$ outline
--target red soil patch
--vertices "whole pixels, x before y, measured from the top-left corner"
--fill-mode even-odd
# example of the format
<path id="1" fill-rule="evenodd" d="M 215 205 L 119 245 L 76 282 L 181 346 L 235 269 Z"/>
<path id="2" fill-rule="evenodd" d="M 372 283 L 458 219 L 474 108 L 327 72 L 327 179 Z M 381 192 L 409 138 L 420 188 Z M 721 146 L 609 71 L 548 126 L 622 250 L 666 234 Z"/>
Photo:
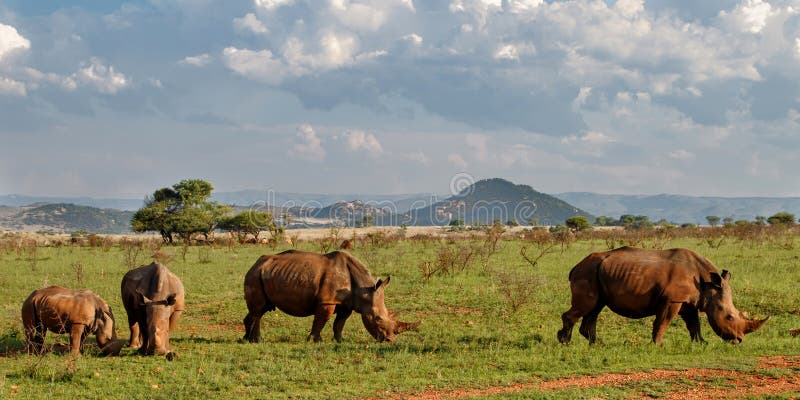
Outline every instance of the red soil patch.
<path id="1" fill-rule="evenodd" d="M 611 373 L 594 376 L 577 376 L 544 381 L 536 381 L 507 386 L 500 386 L 476 389 L 429 390 L 414 394 L 392 393 L 373 399 L 402 399 L 425 400 L 458 399 L 513 393 L 523 391 L 555 391 L 574 388 L 607 387 L 618 387 L 633 383 L 653 381 L 674 382 L 677 388 L 685 385 L 685 389 L 679 390 L 666 394 L 663 398 L 672 399 L 723 399 L 791 393 L 800 393 L 800 374 L 786 374 L 775 377 L 764 375 L 770 370 L 800 370 L 800 357 L 775 356 L 760 358 L 759 373 L 747 373 L 735 371 L 697 368 L 682 370 L 655 370 L 647 372 Z M 712 384 L 708 380 L 725 378 L 724 389 L 719 382 Z M 650 397 L 642 394 L 642 398 Z"/>

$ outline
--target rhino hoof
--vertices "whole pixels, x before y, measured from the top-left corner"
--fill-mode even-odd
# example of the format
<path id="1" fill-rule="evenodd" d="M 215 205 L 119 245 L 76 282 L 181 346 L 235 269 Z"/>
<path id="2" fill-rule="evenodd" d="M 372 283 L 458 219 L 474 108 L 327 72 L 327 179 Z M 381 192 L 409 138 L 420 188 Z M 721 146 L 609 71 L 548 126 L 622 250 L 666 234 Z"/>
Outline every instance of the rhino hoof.
<path id="1" fill-rule="evenodd" d="M 165 356 L 167 361 L 173 361 L 177 358 L 177 354 L 175 352 L 169 351 Z"/>

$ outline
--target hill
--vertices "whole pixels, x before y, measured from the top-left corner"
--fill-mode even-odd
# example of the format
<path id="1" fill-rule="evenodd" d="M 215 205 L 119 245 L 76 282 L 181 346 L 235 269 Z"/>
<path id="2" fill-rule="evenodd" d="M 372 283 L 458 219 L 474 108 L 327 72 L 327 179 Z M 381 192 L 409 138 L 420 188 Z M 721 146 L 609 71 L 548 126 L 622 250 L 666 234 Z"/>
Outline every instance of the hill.
<path id="1" fill-rule="evenodd" d="M 543 225 L 561 224 L 568 218 L 579 215 L 591 217 L 589 213 L 562 200 L 535 190 L 527 185 L 516 184 L 500 178 L 480 180 L 465 188 L 459 193 L 435 204 L 409 212 L 406 219 L 408 225 L 446 225 L 453 220 L 461 220 L 468 224 L 489 224 L 496 220 L 503 222 L 514 220 L 522 224 L 527 224 L 534 220 Z"/>
<path id="2" fill-rule="evenodd" d="M 623 195 L 601 194 L 582 192 L 570 192 L 553 195 L 582 209 L 588 210 L 595 215 L 603 215 L 615 217 L 625 214 L 646 215 L 653 221 L 664 219 L 675 222 L 682 223 L 688 222 L 706 224 L 706 216 L 715 215 L 723 218 L 728 217 L 751 220 L 758 216 L 769 216 L 777 212 L 787 211 L 800 216 L 800 198 L 748 197 L 699 197 L 663 194 L 655 195 Z"/>
<path id="3" fill-rule="evenodd" d="M 2 207 L 0 214 L 0 228 L 12 230 L 69 232 L 80 230 L 97 233 L 125 233 L 130 232 L 129 225 L 133 212 L 61 203 L 53 204 L 34 204 L 23 207 Z"/>

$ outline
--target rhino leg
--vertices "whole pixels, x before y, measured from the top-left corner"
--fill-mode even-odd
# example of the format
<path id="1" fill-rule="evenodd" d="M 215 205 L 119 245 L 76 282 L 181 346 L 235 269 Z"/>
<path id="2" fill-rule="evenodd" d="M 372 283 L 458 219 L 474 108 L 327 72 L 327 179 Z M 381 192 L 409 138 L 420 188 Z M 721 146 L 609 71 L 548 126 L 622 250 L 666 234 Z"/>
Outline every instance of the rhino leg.
<path id="1" fill-rule="evenodd" d="M 26 345 L 28 353 L 39 354 L 43 351 L 45 339 L 47 331 L 44 327 L 40 326 L 36 326 L 32 327 L 26 327 L 25 331 L 26 337 Z"/>
<path id="2" fill-rule="evenodd" d="M 82 346 L 84 341 L 86 337 L 86 326 L 81 324 L 72 324 L 70 331 L 70 353 L 74 356 L 80 355 Z"/>
<path id="3" fill-rule="evenodd" d="M 600 302 L 598 302 L 597 306 L 588 314 L 583 317 L 582 320 L 581 325 L 579 329 L 579 333 L 588 340 L 590 344 L 594 344 L 596 341 L 596 326 L 598 317 L 605 305 Z"/>
<path id="4" fill-rule="evenodd" d="M 142 344 L 142 340 L 140 328 L 138 320 L 134 318 L 129 317 L 128 321 L 129 323 L 130 334 L 129 347 L 134 348 L 139 348 Z"/>
<path id="5" fill-rule="evenodd" d="M 311 331 L 307 339 L 308 340 L 313 338 L 314 342 L 321 342 L 321 332 L 327 322 L 334 313 L 336 306 L 332 305 L 322 304 L 317 306 L 315 313 Z"/>
<path id="6" fill-rule="evenodd" d="M 182 314 L 182 311 L 178 310 L 180 311 L 173 311 L 173 312 L 170 317 L 169 322 L 169 338 L 171 338 L 175 328 Z M 168 340 L 167 343 L 167 350 L 169 351 L 171 350 L 171 346 Z"/>
<path id="7" fill-rule="evenodd" d="M 245 334 L 243 339 L 251 343 L 256 343 L 260 341 L 260 331 L 261 319 L 264 313 L 256 312 L 249 312 L 246 316 L 243 321 L 245 328 Z"/>
<path id="8" fill-rule="evenodd" d="M 575 324 L 580 319 L 589 314 L 598 306 L 599 298 L 599 294 L 594 284 L 586 280 L 579 280 L 571 282 L 572 300 L 572 307 L 562 315 L 563 328 L 558 331 L 558 341 L 565 345 L 571 341 L 572 330 Z"/>
<path id="9" fill-rule="evenodd" d="M 696 308 L 692 307 L 683 306 L 679 314 L 684 321 L 689 332 L 692 341 L 696 341 L 702 343 L 706 343 L 701 334 L 701 328 L 698 310 Z"/>
<path id="10" fill-rule="evenodd" d="M 342 332 L 346 321 L 352 313 L 352 309 L 337 309 L 336 313 L 336 317 L 333 324 L 334 339 L 338 342 L 342 342 Z"/>
<path id="11" fill-rule="evenodd" d="M 666 303 L 660 307 L 656 314 L 656 317 L 653 326 L 652 338 L 653 342 L 659 345 L 663 343 L 663 337 L 672 320 L 678 313 L 682 307 L 682 303 Z"/>

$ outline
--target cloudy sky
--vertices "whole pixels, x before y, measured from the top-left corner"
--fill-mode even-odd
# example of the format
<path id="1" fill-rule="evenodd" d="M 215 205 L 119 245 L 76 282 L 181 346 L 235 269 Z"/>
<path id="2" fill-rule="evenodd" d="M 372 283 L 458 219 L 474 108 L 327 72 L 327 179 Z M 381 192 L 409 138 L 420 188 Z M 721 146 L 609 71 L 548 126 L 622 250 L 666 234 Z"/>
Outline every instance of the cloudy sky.
<path id="1" fill-rule="evenodd" d="M 548 192 L 667 193 L 698 195 L 800 196 L 800 0 L 605 0 L 544 1 L 540 0 L 229 0 L 59 1 L 0 0 L 0 194 L 75 195 L 137 198 L 188 176 L 209 179 L 218 190 L 273 188 L 282 191 L 344 193 L 446 192 L 452 175 L 465 172 L 477 178 L 502 177 Z"/>

